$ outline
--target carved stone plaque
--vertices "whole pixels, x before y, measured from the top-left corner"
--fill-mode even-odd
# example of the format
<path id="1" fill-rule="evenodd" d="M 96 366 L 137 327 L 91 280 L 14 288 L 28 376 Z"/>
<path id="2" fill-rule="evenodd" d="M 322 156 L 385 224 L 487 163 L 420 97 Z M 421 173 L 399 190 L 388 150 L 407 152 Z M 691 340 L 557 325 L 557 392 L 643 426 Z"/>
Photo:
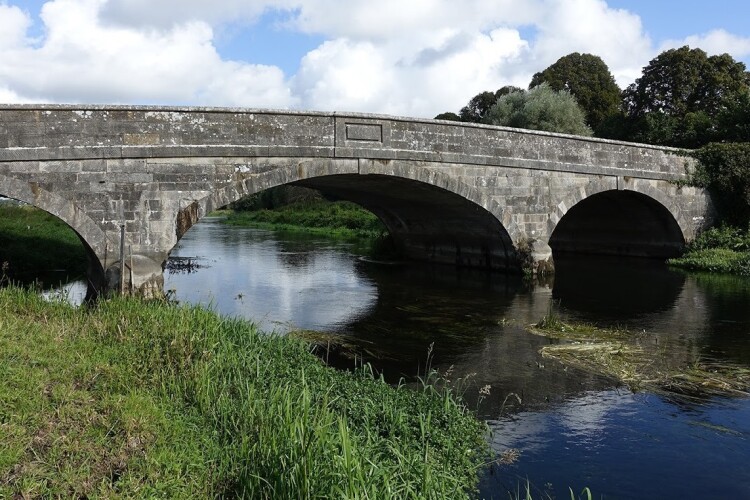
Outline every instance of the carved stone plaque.
<path id="1" fill-rule="evenodd" d="M 346 140 L 351 140 L 375 142 L 383 142 L 383 133 L 381 124 L 360 124 L 346 123 Z"/>

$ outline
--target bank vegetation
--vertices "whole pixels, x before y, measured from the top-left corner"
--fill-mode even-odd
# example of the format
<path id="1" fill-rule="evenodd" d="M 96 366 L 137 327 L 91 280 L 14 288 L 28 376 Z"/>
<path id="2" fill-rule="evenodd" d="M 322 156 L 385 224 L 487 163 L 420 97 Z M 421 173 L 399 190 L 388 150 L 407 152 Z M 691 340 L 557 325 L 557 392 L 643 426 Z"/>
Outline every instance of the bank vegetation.
<path id="1" fill-rule="evenodd" d="M 21 205 L 7 200 L 0 202 L 0 264 L 3 275 L 16 281 L 31 282 L 56 272 L 57 282 L 51 283 L 57 285 L 61 281 L 84 276 L 86 271 L 87 263 L 84 247 L 75 232 L 58 218 L 37 208 L 27 205 Z"/>
<path id="2" fill-rule="evenodd" d="M 63 301 L 47 301 L 35 292 L 12 287 L 0 288 L 0 441 L 0 498 L 82 498 L 105 497 L 140 498 L 471 498 L 483 460 L 487 459 L 486 428 L 448 391 L 425 384 L 418 390 L 390 386 L 365 368 L 349 372 L 330 369 L 311 353 L 307 343 L 293 338 L 264 334 L 245 321 L 223 318 L 204 308 L 118 298 L 98 303 L 94 309 L 74 308 Z"/>

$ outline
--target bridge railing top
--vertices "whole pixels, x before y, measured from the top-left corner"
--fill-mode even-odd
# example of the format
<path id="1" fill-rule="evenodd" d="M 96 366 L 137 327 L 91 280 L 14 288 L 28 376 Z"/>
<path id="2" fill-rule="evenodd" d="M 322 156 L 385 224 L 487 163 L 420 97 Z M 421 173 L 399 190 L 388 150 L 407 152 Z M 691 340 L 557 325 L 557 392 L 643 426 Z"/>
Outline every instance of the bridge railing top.
<path id="1" fill-rule="evenodd" d="M 691 160 L 677 156 L 675 149 L 593 138 L 480 124 L 361 113 L 229 108 L 162 106 L 22 104 L 0 106 L 0 162 L 61 160 L 214 157 L 230 158 L 286 157 L 360 159 L 384 161 L 412 161 L 475 166 L 479 168 L 501 167 L 570 172 L 591 175 L 612 175 L 653 179 L 681 180 L 685 178 L 685 165 Z"/>
<path id="2" fill-rule="evenodd" d="M 578 141 L 623 146 L 674 153 L 678 153 L 685 150 L 677 148 L 616 140 L 560 133 L 476 123 L 441 120 L 419 117 L 413 117 L 360 112 L 300 110 L 261 108 L 184 106 L 144 105 L 95 104 L 0 104 L 0 112 L 5 110 L 12 111 L 26 110 L 31 111 L 125 111 L 161 113 L 180 113 L 274 115 L 329 118 L 334 119 L 338 118 L 364 120 L 373 120 L 408 123 L 437 124 L 459 128 L 492 130 L 517 134 L 555 138 L 569 139 Z"/>

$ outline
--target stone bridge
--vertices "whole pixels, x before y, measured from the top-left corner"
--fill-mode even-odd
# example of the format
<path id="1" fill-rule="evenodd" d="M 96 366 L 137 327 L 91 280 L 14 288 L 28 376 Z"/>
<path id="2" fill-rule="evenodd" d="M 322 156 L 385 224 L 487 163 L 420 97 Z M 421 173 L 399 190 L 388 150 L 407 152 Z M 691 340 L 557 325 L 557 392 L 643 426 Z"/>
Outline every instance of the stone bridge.
<path id="1" fill-rule="evenodd" d="M 404 256 L 414 259 L 497 270 L 518 269 L 523 262 L 535 269 L 551 268 L 553 253 L 588 252 L 665 258 L 677 254 L 707 222 L 711 204 L 704 191 L 674 183 L 685 178 L 687 160 L 669 149 L 604 140 L 472 124 L 357 114 L 230 109 L 109 106 L 8 105 L 0 107 L 0 195 L 26 202 L 59 217 L 79 234 L 89 255 L 90 292 L 116 288 L 120 278 L 120 244 L 126 249 L 124 278 L 129 289 L 147 294 L 162 291 L 164 263 L 180 238 L 206 214 L 240 198 L 278 185 L 293 184 L 317 189 L 328 195 L 356 202 L 381 217 Z"/>

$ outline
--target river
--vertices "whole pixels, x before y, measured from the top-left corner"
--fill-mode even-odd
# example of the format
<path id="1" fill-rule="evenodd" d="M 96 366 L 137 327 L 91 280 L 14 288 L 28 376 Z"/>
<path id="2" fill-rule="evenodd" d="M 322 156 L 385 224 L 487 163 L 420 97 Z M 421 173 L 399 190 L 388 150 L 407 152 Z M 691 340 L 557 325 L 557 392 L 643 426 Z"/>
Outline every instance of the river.
<path id="1" fill-rule="evenodd" d="M 687 365 L 698 360 L 726 362 L 750 368 L 750 279 L 686 274 L 655 262 L 585 259 L 558 262 L 555 281 L 528 283 L 516 277 L 438 266 L 368 262 L 354 244 L 311 237 L 227 226 L 210 217 L 190 229 L 171 256 L 198 264 L 189 272 L 167 272 L 165 288 L 180 302 L 207 304 L 223 314 L 250 318 L 267 331 L 314 330 L 339 334 L 391 382 L 423 374 L 428 364 L 459 385 L 466 401 L 492 428 L 491 444 L 498 457 L 516 457 L 514 462 L 491 465 L 481 477 L 480 497 L 508 499 L 508 491 L 524 490 L 528 480 L 535 498 L 569 498 L 569 486 L 576 492 L 588 486 L 597 498 L 750 498 L 750 399 L 721 397 L 689 398 L 632 392 L 608 379 L 567 367 L 539 355 L 539 349 L 553 341 L 529 333 L 525 328 L 553 310 L 564 319 L 621 327 L 638 333 L 669 354 L 671 363 Z M 363 360 L 342 358 L 335 363 L 352 366 Z"/>

